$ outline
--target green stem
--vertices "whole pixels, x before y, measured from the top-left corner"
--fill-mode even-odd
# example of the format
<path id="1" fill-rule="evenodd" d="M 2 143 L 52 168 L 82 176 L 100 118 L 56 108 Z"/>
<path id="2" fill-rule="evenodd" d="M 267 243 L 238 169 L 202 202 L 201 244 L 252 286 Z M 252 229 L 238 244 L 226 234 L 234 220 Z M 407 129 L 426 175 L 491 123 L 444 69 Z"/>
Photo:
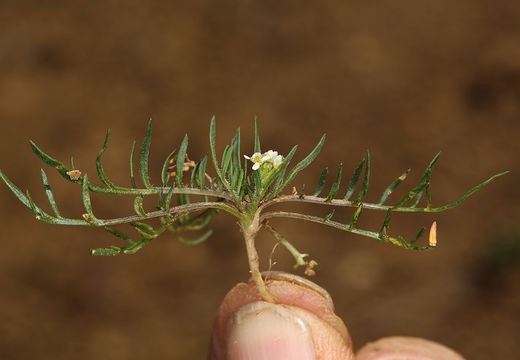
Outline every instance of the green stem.
<path id="1" fill-rule="evenodd" d="M 295 248 L 292 244 L 273 228 L 269 225 L 267 224 L 266 223 L 265 228 L 270 231 L 273 235 L 291 254 L 294 258 L 296 262 L 295 268 L 299 266 L 303 266 L 307 265 L 307 260 L 306 262 L 305 257 L 309 255 L 308 254 L 302 253 Z"/>

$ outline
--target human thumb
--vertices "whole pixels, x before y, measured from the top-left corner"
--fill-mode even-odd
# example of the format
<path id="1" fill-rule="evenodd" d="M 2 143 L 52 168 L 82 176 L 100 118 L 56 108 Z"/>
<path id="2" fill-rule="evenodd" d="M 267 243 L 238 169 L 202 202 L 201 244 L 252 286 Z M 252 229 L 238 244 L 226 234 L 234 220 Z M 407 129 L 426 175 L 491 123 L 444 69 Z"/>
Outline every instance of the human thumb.
<path id="1" fill-rule="evenodd" d="M 306 279 L 294 275 L 277 272 L 263 273 L 266 280 L 266 286 L 275 300 L 275 304 L 262 301 L 253 283 L 241 283 L 236 285 L 225 297 L 218 311 L 214 326 L 209 356 L 210 360 L 258 360 L 269 359 L 300 360 L 323 359 L 331 360 L 342 359 L 353 359 L 351 339 L 343 322 L 335 315 L 332 300 L 325 290 Z"/>

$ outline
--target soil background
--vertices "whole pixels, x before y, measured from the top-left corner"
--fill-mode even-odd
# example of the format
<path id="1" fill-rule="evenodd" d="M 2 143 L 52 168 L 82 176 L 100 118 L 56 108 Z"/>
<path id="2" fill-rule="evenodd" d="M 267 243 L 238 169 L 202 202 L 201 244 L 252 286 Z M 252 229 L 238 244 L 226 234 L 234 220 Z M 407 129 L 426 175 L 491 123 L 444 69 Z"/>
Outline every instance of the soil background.
<path id="1" fill-rule="evenodd" d="M 200 159 L 208 150 L 208 131 L 211 115 L 217 117 L 217 148 L 220 153 L 237 128 L 241 126 L 243 152 L 252 153 L 253 118 L 257 115 L 264 150 L 273 149 L 285 154 L 298 143 L 300 160 L 326 132 L 328 138 L 320 156 L 294 183 L 313 190 L 320 172 L 327 165 L 332 175 L 343 162 L 345 180 L 369 148 L 372 156 L 372 176 L 367 201 L 377 201 L 385 187 L 409 167 L 412 171 L 402 190 L 415 186 L 429 160 L 439 151 L 443 152 L 431 178 L 434 206 L 451 202 L 475 184 L 504 169 L 512 172 L 486 187 L 457 208 L 440 214 L 402 214 L 393 217 L 390 232 L 410 239 L 420 227 L 438 221 L 439 248 L 418 254 L 372 240 L 295 220 L 273 221 L 273 226 L 319 263 L 314 281 L 329 290 L 350 331 L 356 348 L 371 340 L 390 335 L 422 336 L 449 345 L 469 359 L 519 359 L 520 309 L 519 171 L 520 131 L 520 3 L 512 1 L 459 0 L 391 1 L 215 1 L 58 1 L 1 0 L 0 11 L 0 168 L 22 189 L 28 188 L 36 202 L 46 207 L 39 169 L 44 166 L 63 214 L 79 218 L 83 212 L 79 187 L 64 181 L 36 158 L 27 144 L 30 138 L 62 162 L 74 155 L 76 166 L 95 178 L 95 157 L 103 142 L 106 128 L 111 128 L 111 140 L 104 158 L 105 169 L 114 182 L 129 185 L 128 158 L 133 138 L 141 142 L 149 117 L 155 121 L 151 152 L 151 172 L 158 175 L 164 157 L 179 145 L 185 133 L 190 135 L 189 157 Z M 88 249 L 119 244 L 118 239 L 96 229 L 52 226 L 38 222 L 2 184 L 0 194 L 0 359 L 204 359 L 214 316 L 223 295 L 235 284 L 248 278 L 245 250 L 235 220 L 222 214 L 213 221 L 214 234 L 205 244 L 189 247 L 165 235 L 135 255 L 111 258 L 91 257 Z M 94 209 L 99 217 L 132 214 L 132 200 L 93 197 Z M 279 246 L 273 256 L 275 270 L 293 271 L 291 258 Z M 267 233 L 258 238 L 263 270 L 275 243 Z M 365 212 L 360 225 L 377 230 L 385 214 Z M 325 216 L 329 209 L 303 205 L 297 209 Z M 341 209 L 334 217 L 348 221 L 351 212 Z"/>

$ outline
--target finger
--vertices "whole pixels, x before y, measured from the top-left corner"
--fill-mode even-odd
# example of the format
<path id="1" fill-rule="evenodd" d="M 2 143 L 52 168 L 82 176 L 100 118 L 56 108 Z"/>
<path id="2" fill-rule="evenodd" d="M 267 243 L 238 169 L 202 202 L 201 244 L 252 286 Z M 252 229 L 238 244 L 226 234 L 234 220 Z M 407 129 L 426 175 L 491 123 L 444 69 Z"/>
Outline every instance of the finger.
<path id="1" fill-rule="evenodd" d="M 331 359 L 353 359 L 351 340 L 347 330 L 340 318 L 335 315 L 333 305 L 327 292 L 310 281 L 293 275 L 282 273 L 268 273 L 266 281 L 267 288 L 275 300 L 275 305 L 261 301 L 254 284 L 239 283 L 226 295 L 218 311 L 214 326 L 209 358 L 214 360 L 233 359 Z"/>
<path id="2" fill-rule="evenodd" d="M 387 337 L 367 344 L 358 351 L 356 355 L 356 360 L 435 360 L 464 360 L 463 357 L 451 349 L 438 343 L 424 339 L 411 337 Z"/>

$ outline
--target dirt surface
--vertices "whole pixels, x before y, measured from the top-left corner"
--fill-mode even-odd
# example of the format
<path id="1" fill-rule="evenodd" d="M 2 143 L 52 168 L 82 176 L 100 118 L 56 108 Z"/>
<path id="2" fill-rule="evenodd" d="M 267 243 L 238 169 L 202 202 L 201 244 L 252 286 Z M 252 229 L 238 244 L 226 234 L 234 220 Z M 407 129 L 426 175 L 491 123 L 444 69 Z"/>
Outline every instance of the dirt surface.
<path id="1" fill-rule="evenodd" d="M 273 226 L 319 263 L 315 281 L 329 290 L 350 331 L 356 348 L 385 335 L 421 336 L 451 346 L 469 359 L 519 359 L 520 307 L 519 225 L 520 81 L 520 5 L 512 1 L 330 1 L 310 3 L 269 1 L 222 2 L 56 1 L 1 0 L 0 5 L 0 169 L 44 206 L 45 199 L 40 180 L 40 163 L 26 144 L 30 138 L 63 162 L 74 154 L 76 166 L 94 177 L 94 161 L 108 127 L 113 137 L 105 156 L 105 169 L 115 182 L 128 185 L 128 159 L 132 138 L 142 139 L 148 118 L 154 118 L 151 169 L 158 175 L 163 157 L 180 144 L 185 133 L 190 133 L 190 158 L 199 159 L 208 149 L 209 117 L 216 114 L 218 151 L 240 125 L 244 152 L 252 152 L 252 119 L 257 114 L 264 148 L 286 153 L 297 143 L 301 159 L 326 131 L 328 138 L 321 155 L 297 182 L 313 189 L 320 171 L 327 165 L 333 174 L 341 161 L 348 176 L 369 148 L 372 156 L 372 177 L 367 200 L 377 201 L 384 188 L 407 168 L 412 168 L 407 185 L 414 186 L 431 157 L 443 151 L 432 177 L 433 204 L 448 203 L 480 181 L 504 169 L 513 171 L 453 210 L 438 215 L 396 215 L 389 231 L 410 238 L 421 227 L 438 221 L 439 247 L 419 255 L 357 236 L 291 220 L 273 222 Z M 196 359 L 205 357 L 215 310 L 228 289 L 248 277 L 245 249 L 233 218 L 223 215 L 213 221 L 214 236 L 202 245 L 188 247 L 169 237 L 161 238 L 136 255 L 113 258 L 90 257 L 88 249 L 119 243 L 109 235 L 94 229 L 50 226 L 37 222 L 2 184 L 0 188 L 0 359 Z M 63 213 L 74 218 L 82 215 L 80 189 L 45 168 Z M 94 208 L 101 217 L 132 213 L 132 199 L 117 201 L 94 196 Z M 293 271 L 290 257 L 279 247 L 273 256 L 275 270 Z M 274 240 L 266 232 L 258 238 L 264 269 Z M 385 214 L 365 213 L 360 224 L 376 230 Z M 325 216 L 330 210 L 309 205 L 298 209 Z M 340 211 L 334 217 L 348 219 L 351 213 Z"/>

